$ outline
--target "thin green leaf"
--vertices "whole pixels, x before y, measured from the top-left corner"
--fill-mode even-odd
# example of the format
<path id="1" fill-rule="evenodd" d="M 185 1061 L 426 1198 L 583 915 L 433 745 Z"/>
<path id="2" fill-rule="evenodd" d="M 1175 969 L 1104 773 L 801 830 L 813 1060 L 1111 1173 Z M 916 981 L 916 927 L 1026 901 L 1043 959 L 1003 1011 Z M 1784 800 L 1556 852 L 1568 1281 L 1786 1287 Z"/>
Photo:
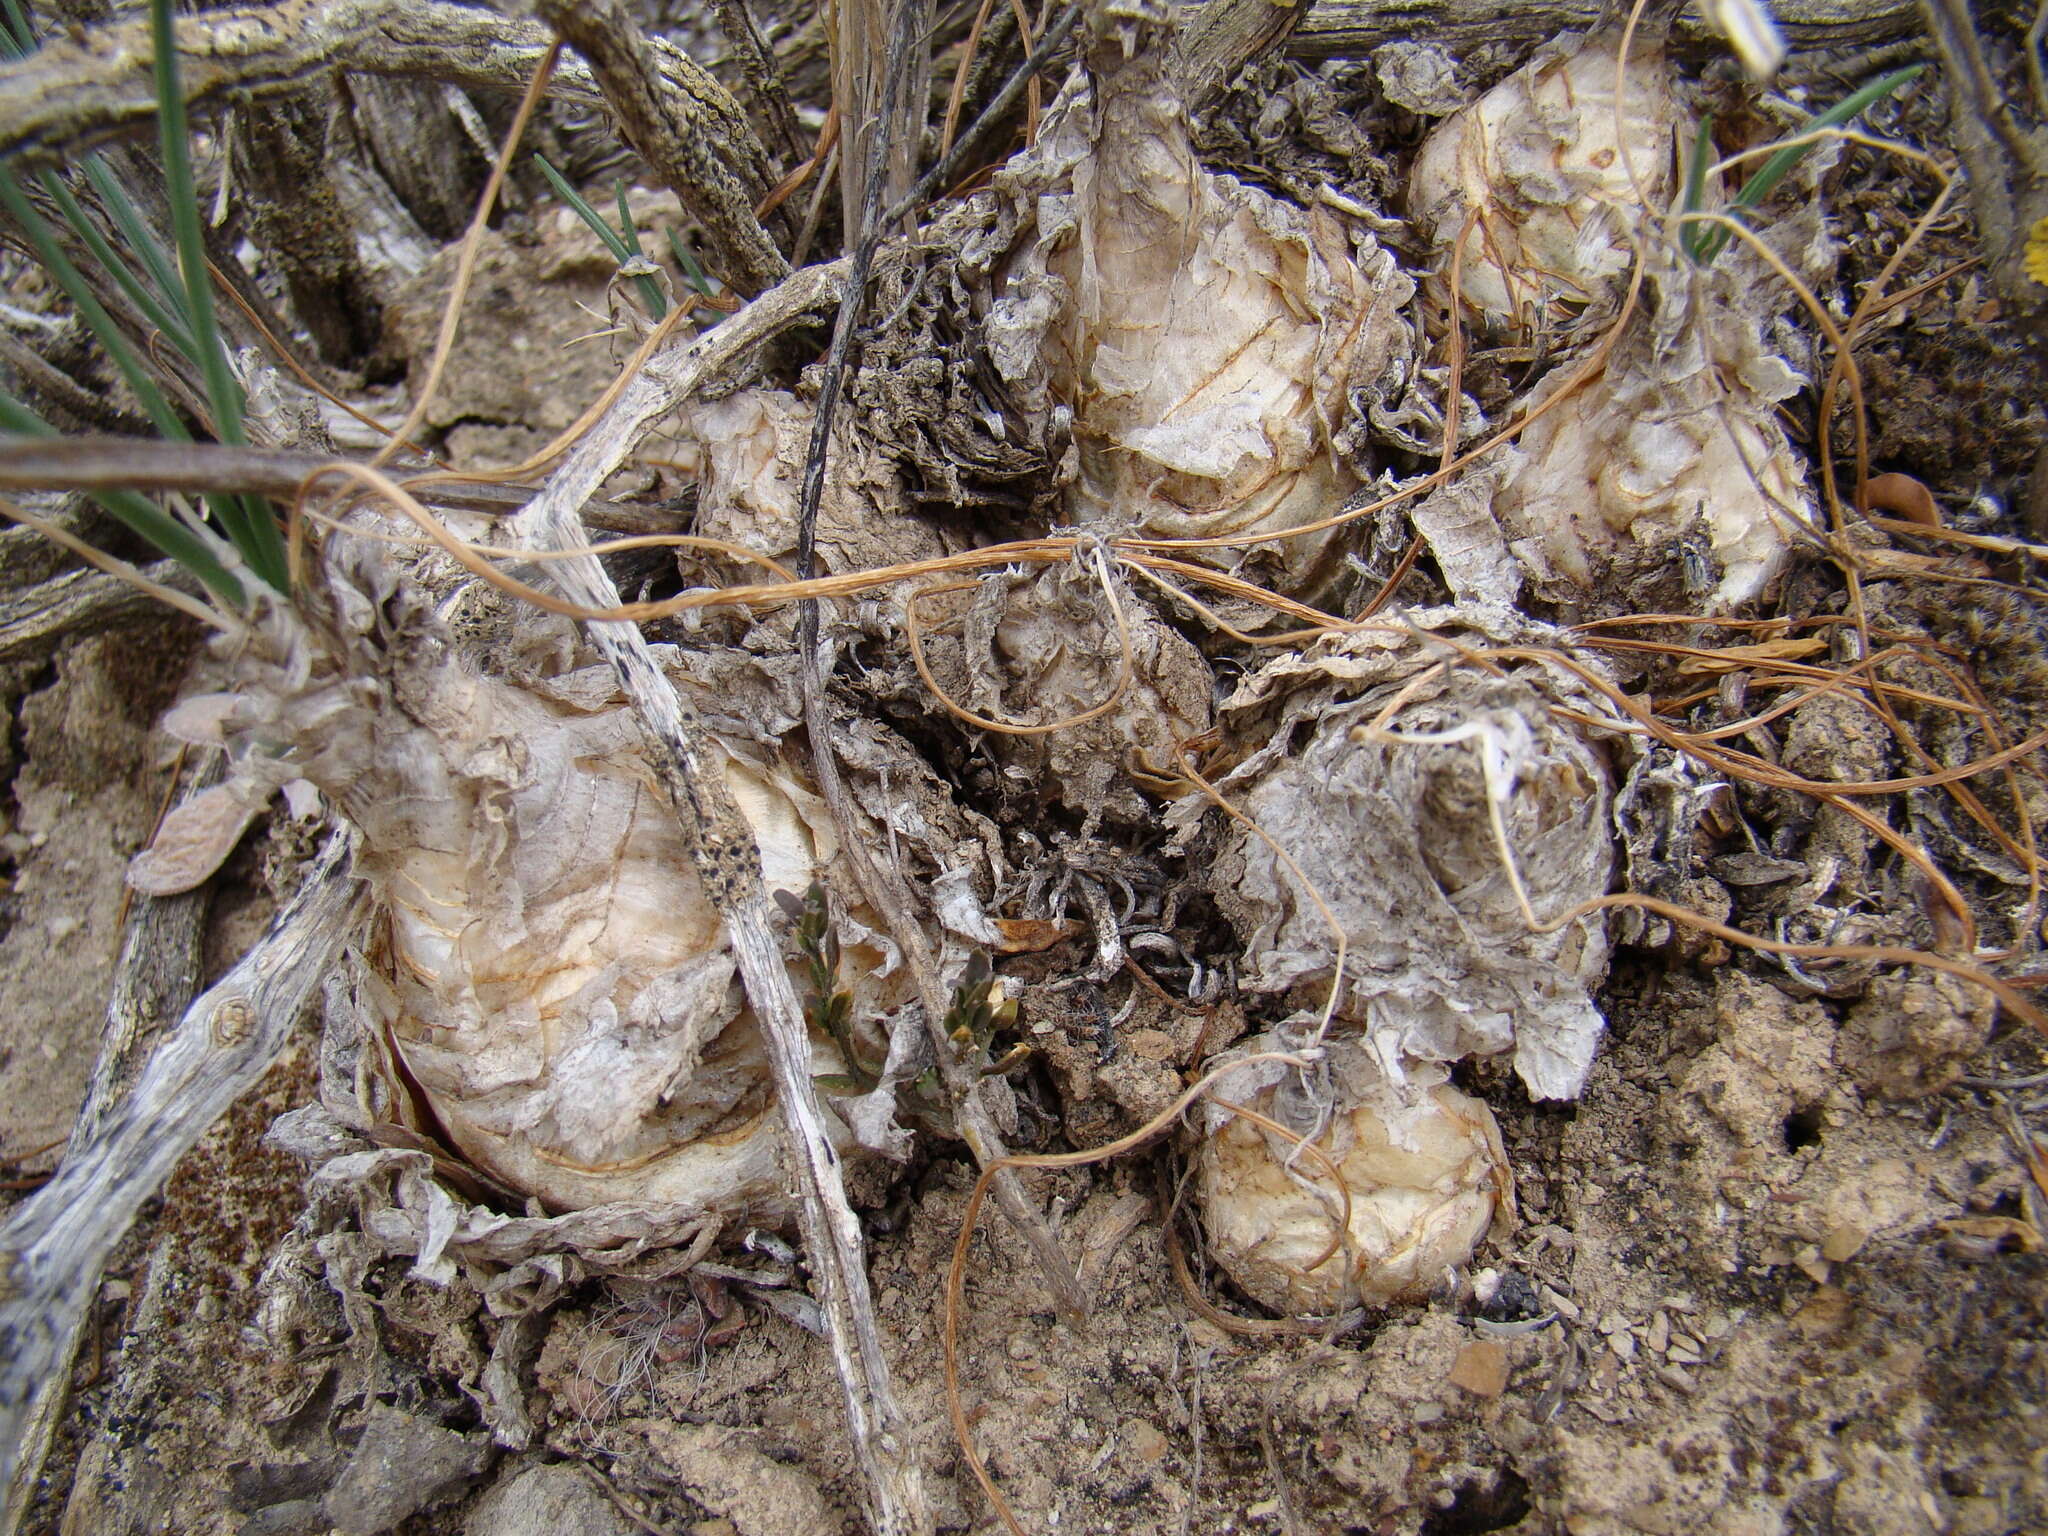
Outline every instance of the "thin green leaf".
<path id="1" fill-rule="evenodd" d="M 620 216 L 620 229 L 633 254 L 637 256 L 644 256 L 644 249 L 629 207 L 625 182 L 622 178 L 615 186 L 617 208 Z"/>
<path id="2" fill-rule="evenodd" d="M 1690 214 L 1702 211 L 1706 173 L 1713 151 L 1712 117 L 1704 117 L 1699 125 L 1687 171 L 1681 206 L 1682 213 Z M 1683 223 L 1680 227 L 1681 248 L 1689 259 L 1696 264 L 1700 261 L 1699 249 L 1705 226 L 1695 223 Z"/>
<path id="3" fill-rule="evenodd" d="M 635 254 L 605 220 L 540 153 L 535 152 L 534 159 L 557 193 L 597 235 L 622 266 Z"/>
<path id="4" fill-rule="evenodd" d="M 638 233 L 625 206 L 623 183 L 619 189 L 623 226 L 632 240 L 631 244 L 594 209 L 541 154 L 535 153 L 534 159 L 554 189 L 600 239 L 621 267 L 641 256 Z M 641 273 L 636 280 L 646 306 L 656 320 L 664 318 L 667 308 L 666 297 L 653 277 Z"/>
<path id="5" fill-rule="evenodd" d="M 217 599 L 237 609 L 245 604 L 243 587 L 221 563 L 207 543 L 183 523 L 134 490 L 111 489 L 93 493 L 93 499 L 129 529 L 192 573 Z M 59 434 L 9 393 L 0 389 L 0 431 L 28 437 L 51 437 Z"/>
<path id="6" fill-rule="evenodd" d="M 1798 136 L 1842 126 L 1885 97 L 1923 73 L 1927 66 L 1923 64 L 1902 69 L 1868 84 L 1806 123 Z M 1760 204 L 1800 160 L 1817 147 L 1816 143 L 1794 143 L 1784 147 L 1766 160 L 1761 168 L 1750 177 L 1734 200 L 1735 206 L 1746 208 Z"/>
<path id="7" fill-rule="evenodd" d="M 4 5 L 7 26 L 0 30 L 0 35 L 4 35 L 8 57 L 23 57 L 36 50 L 37 40 L 33 28 L 17 0 L 0 0 Z"/>
<path id="8" fill-rule="evenodd" d="M 714 287 L 688 248 L 671 226 L 667 232 L 671 248 L 687 280 L 696 291 L 706 299 L 714 297 Z"/>
<path id="9" fill-rule="evenodd" d="M 185 106 L 181 89 L 170 0 L 151 0 L 150 10 L 159 124 L 167 196 L 187 303 L 186 315 L 205 379 L 216 435 L 226 444 L 241 445 L 247 442 L 243 421 L 244 402 L 216 324 L 191 163 Z M 221 498 L 213 503 L 233 541 L 255 574 L 281 593 L 289 584 L 284 540 L 267 508 L 249 505 L 240 498 Z"/>
<path id="10" fill-rule="evenodd" d="M 41 183 L 76 235 L 155 326 L 188 358 L 194 357 L 193 344 L 184 324 L 131 270 L 110 245 L 56 171 L 44 171 Z"/>
<path id="11" fill-rule="evenodd" d="M 191 441 L 190 433 L 142 365 L 139 356 L 56 240 L 6 165 L 0 163 L 0 201 L 32 247 L 41 263 L 64 291 L 76 311 L 101 344 L 160 433 L 177 441 Z"/>
<path id="12" fill-rule="evenodd" d="M 1809 119 L 1794 136 L 1795 140 L 1822 130 L 1841 127 L 1925 71 L 1926 65 L 1913 65 L 1870 82 L 1825 111 Z M 1789 142 L 1766 159 L 1761 167 L 1746 181 L 1728 209 L 1731 216 L 1740 217 L 1761 204 L 1801 160 L 1822 141 Z M 1732 236 L 1726 227 L 1708 228 L 1700 241 L 1700 262 L 1711 262 Z"/>
<path id="13" fill-rule="evenodd" d="M 84 160 L 84 171 L 124 239 L 140 257 L 164 303 L 178 315 L 185 331 L 191 331 L 184 315 L 186 292 L 160 236 L 144 221 L 125 188 L 106 165 L 102 157 L 94 153 Z"/>
<path id="14" fill-rule="evenodd" d="M 621 221 L 621 229 L 635 258 L 645 261 L 645 254 L 639 231 L 633 219 L 628 202 L 625 183 L 623 179 L 616 184 L 616 202 Z M 666 317 L 669 300 L 654 276 L 643 273 L 636 276 L 636 282 L 649 313 L 658 321 Z"/>

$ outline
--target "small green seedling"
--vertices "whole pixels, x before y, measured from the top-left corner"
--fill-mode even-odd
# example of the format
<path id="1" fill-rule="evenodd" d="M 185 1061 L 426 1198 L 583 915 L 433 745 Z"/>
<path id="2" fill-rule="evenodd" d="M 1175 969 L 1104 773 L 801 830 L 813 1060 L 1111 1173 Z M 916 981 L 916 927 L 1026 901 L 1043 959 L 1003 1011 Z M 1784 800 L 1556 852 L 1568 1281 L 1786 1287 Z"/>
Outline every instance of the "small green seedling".
<path id="1" fill-rule="evenodd" d="M 944 1021 L 947 1037 L 972 1060 L 984 1076 L 1009 1074 L 1030 1056 L 1030 1047 L 1019 1043 L 999 1060 L 990 1060 L 996 1031 L 1014 1025 L 1018 1011 L 1015 1001 L 996 993 L 995 980 L 986 957 L 977 953 L 970 959 Z"/>
<path id="2" fill-rule="evenodd" d="M 1771 194 L 1798 163 L 1822 141 L 1807 136 L 1844 125 L 1921 74 L 1927 66 L 1915 65 L 1871 81 L 1827 110 L 1810 118 L 1794 136 L 1763 161 L 1724 211 L 1730 216 L 1747 221 L 1753 211 Z M 1701 122 L 1687 170 L 1681 211 L 1688 214 L 1702 213 L 1706 170 L 1713 157 L 1711 118 Z M 1732 236 L 1728 227 L 1692 220 L 1682 225 L 1680 241 L 1691 262 L 1703 266 L 1711 263 Z"/>
<path id="3" fill-rule="evenodd" d="M 839 985 L 840 945 L 830 922 L 824 887 L 814 881 L 800 902 L 787 892 L 777 892 L 777 900 L 794 923 L 797 946 L 805 966 L 810 995 L 805 1008 L 807 1021 L 814 1028 L 823 1029 L 834 1041 L 848 1067 L 848 1073 L 819 1075 L 813 1079 L 825 1091 L 837 1094 L 869 1093 L 880 1081 L 879 1071 L 862 1061 L 851 1030 L 852 994 Z"/>

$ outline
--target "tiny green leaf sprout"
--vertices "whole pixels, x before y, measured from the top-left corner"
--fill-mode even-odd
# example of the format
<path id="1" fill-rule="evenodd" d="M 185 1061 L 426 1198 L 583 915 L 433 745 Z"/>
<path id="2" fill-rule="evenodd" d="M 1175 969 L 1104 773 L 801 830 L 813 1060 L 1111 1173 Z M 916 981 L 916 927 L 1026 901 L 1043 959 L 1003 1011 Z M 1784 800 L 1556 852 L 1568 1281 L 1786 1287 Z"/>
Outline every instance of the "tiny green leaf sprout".
<path id="1" fill-rule="evenodd" d="M 824 1074 L 813 1080 L 828 1092 L 838 1094 L 871 1092 L 880 1081 L 879 1072 L 862 1060 L 851 1030 L 853 995 L 839 984 L 841 949 L 830 920 L 824 885 L 813 881 L 801 902 L 788 892 L 777 892 L 778 903 L 794 922 L 797 947 L 803 960 L 810 994 L 804 1007 L 809 1024 L 829 1034 L 847 1065 L 847 1074 Z"/>
<path id="2" fill-rule="evenodd" d="M 1818 143 L 1826 130 L 1840 128 L 1920 75 L 1927 66 L 1914 65 L 1872 80 L 1830 108 L 1810 118 L 1793 137 L 1784 143 L 1748 178 L 1725 210 L 1729 216 L 1747 221 L 1751 214 Z M 1702 213 L 1707 169 L 1713 158 L 1712 118 L 1701 121 L 1687 166 L 1682 205 L 1683 214 Z M 1695 266 L 1709 265 L 1732 237 L 1729 228 L 1691 219 L 1681 226 L 1680 245 Z"/>

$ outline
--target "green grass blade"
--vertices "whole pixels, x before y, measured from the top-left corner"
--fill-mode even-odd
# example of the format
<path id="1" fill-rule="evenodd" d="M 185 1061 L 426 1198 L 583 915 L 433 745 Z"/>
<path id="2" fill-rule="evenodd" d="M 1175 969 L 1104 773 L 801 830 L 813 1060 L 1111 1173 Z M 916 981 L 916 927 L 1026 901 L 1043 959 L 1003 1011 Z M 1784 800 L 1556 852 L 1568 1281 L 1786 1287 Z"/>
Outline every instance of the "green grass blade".
<path id="1" fill-rule="evenodd" d="M 205 379 L 216 434 L 222 442 L 239 446 L 247 442 L 243 421 L 244 402 L 216 324 L 190 156 L 186 113 L 180 83 L 170 0 L 151 0 L 150 11 L 160 137 L 168 203 L 187 303 L 186 316 Z M 281 593 L 289 583 L 283 538 L 267 508 L 250 506 L 239 498 L 220 498 L 214 504 L 230 537 L 255 574 Z"/>
<path id="2" fill-rule="evenodd" d="M 639 232 L 630 212 L 625 184 L 622 178 L 615 187 L 617 208 L 620 216 L 620 229 L 633 254 L 640 257 L 645 255 Z"/>
<path id="3" fill-rule="evenodd" d="M 645 253 L 639 231 L 633 219 L 628 202 L 624 179 L 615 184 L 616 200 L 623 234 L 635 258 L 645 260 Z M 652 276 L 644 273 L 637 276 L 636 281 L 646 306 L 653 318 L 658 321 L 666 317 L 668 302 L 659 282 Z"/>
<path id="4" fill-rule="evenodd" d="M 1868 83 L 1824 112 L 1811 117 L 1792 137 L 1796 138 L 1822 130 L 1841 127 L 1925 71 L 1926 64 L 1901 69 Z M 1820 141 L 1787 144 L 1766 159 L 1760 168 L 1746 181 L 1727 211 L 1738 218 L 1762 203 L 1801 160 L 1815 148 Z M 1726 228 L 1710 228 L 1700 242 L 1700 261 L 1711 261 L 1732 236 Z"/>
<path id="5" fill-rule="evenodd" d="M 126 190 L 108 168 L 101 157 L 95 154 L 87 157 L 83 166 L 85 173 L 125 240 L 141 260 L 164 303 L 179 314 L 182 324 L 185 292 L 169 254 L 158 235 L 142 218 Z"/>
<path id="6" fill-rule="evenodd" d="M 623 227 L 632 240 L 631 244 L 594 209 L 541 154 L 535 153 L 534 160 L 557 193 L 599 238 L 622 267 L 641 255 L 638 234 L 625 205 L 623 183 L 619 189 L 619 204 Z M 644 301 L 657 321 L 666 314 L 667 302 L 659 286 L 651 276 L 641 275 L 636 279 Z"/>
<path id="7" fill-rule="evenodd" d="M 107 352 L 154 425 L 165 437 L 180 441 L 192 441 L 189 432 L 142 365 L 138 355 L 59 245 L 8 168 L 0 163 L 0 201 L 34 249 L 39 260 L 64 291 L 77 312 Z"/>
<path id="8" fill-rule="evenodd" d="M 0 5 L 4 5 L 6 26 L 0 29 L 0 48 L 11 58 L 23 57 L 34 51 L 38 45 L 33 28 L 17 0 L 0 0 Z"/>
<path id="9" fill-rule="evenodd" d="M 543 155 L 535 153 L 534 160 L 557 193 L 600 239 L 621 265 L 630 260 L 635 253 L 590 204 L 584 200 Z"/>
<path id="10" fill-rule="evenodd" d="M 238 609 L 246 600 L 241 585 L 219 561 L 207 543 L 185 525 L 136 491 L 115 489 L 92 493 L 94 500 L 128 528 L 192 573 L 216 598 Z M 59 434 L 9 393 L 0 389 L 0 431 L 26 437 L 52 437 Z"/>
<path id="11" fill-rule="evenodd" d="M 1923 72 L 1927 66 L 1923 64 L 1908 67 L 1869 83 L 1824 112 L 1810 119 L 1799 131 L 1800 135 L 1842 126 Z M 1761 204 L 1799 161 L 1815 148 L 1814 143 L 1788 145 L 1769 157 L 1744 185 L 1734 201 L 1735 207 L 1748 208 Z"/>
<path id="12" fill-rule="evenodd" d="M 73 231 L 149 320 L 188 358 L 194 357 L 193 344 L 184 324 L 131 270 L 110 245 L 58 174 L 53 171 L 45 171 L 41 178 L 44 189 L 56 204 Z"/>
<path id="13" fill-rule="evenodd" d="M 686 279 L 701 296 L 707 299 L 714 297 L 714 289 L 712 284 L 693 255 L 671 226 L 667 233 L 671 248 Z"/>
<path id="14" fill-rule="evenodd" d="M 1699 125 L 1687 171 L 1681 206 L 1682 213 L 1690 214 L 1702 211 L 1707 167 L 1713 157 L 1712 117 L 1704 117 Z M 1682 223 L 1680 227 L 1681 248 L 1689 259 L 1696 264 L 1700 261 L 1701 238 L 1707 227 L 1696 223 Z"/>
<path id="15" fill-rule="evenodd" d="M 636 282 L 646 307 L 653 318 L 658 321 L 666 317 L 668 303 L 659 283 L 653 276 L 642 273 L 636 275 Z"/>

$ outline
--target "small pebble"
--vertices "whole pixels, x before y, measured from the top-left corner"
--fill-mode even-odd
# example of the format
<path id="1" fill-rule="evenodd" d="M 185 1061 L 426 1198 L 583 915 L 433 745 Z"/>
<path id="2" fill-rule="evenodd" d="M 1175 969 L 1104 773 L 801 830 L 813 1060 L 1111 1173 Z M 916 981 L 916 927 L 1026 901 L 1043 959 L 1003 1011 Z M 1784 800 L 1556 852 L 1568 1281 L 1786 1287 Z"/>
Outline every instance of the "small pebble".
<path id="1" fill-rule="evenodd" d="M 1662 1365 L 1657 1368 L 1655 1373 L 1660 1381 L 1680 1392 L 1690 1394 L 1694 1389 L 1694 1384 L 1690 1376 L 1673 1365 Z"/>
<path id="2" fill-rule="evenodd" d="M 1596 1326 L 1601 1334 L 1611 1337 L 1624 1332 L 1628 1326 L 1626 1320 L 1617 1312 L 1610 1311 L 1602 1315 Z"/>
<path id="3" fill-rule="evenodd" d="M 1648 1329 L 1644 1342 L 1653 1353 L 1664 1354 L 1670 1342 L 1670 1327 L 1668 1315 L 1660 1310 L 1654 1317 Z"/>
<path id="4" fill-rule="evenodd" d="M 1626 1331 L 1620 1331 L 1608 1335 L 1607 1342 L 1609 1347 L 1618 1358 L 1624 1361 L 1632 1360 L 1636 1355 L 1637 1342 L 1632 1334 Z"/>
<path id="5" fill-rule="evenodd" d="M 1827 1284 L 1831 1274 L 1831 1266 L 1823 1256 L 1818 1245 L 1810 1244 L 1803 1246 L 1794 1257 L 1794 1264 L 1803 1273 L 1817 1284 Z"/>
<path id="6" fill-rule="evenodd" d="M 1576 1321 L 1581 1317 L 1581 1310 L 1577 1304 L 1549 1285 L 1543 1285 L 1540 1291 L 1541 1298 L 1546 1307 L 1569 1320 Z"/>
<path id="7" fill-rule="evenodd" d="M 1467 1344 L 1461 1351 L 1449 1375 L 1449 1379 L 1453 1384 L 1478 1397 L 1495 1399 L 1506 1389 L 1508 1377 L 1508 1354 L 1506 1346 L 1494 1339 L 1480 1339 Z"/>
<path id="8" fill-rule="evenodd" d="M 1859 1226 L 1843 1225 L 1834 1228 L 1826 1234 L 1820 1250 L 1823 1257 L 1831 1262 L 1839 1263 L 1854 1258 L 1867 1241 L 1869 1234 Z"/>
<path id="9" fill-rule="evenodd" d="M 1147 1420 L 1135 1419 L 1124 1426 L 1124 1438 L 1132 1453 L 1141 1462 L 1149 1465 L 1159 1463 L 1167 1454 L 1169 1445 L 1165 1435 L 1154 1425 Z"/>
<path id="10" fill-rule="evenodd" d="M 1668 1358 L 1673 1364 L 1694 1365 L 1702 1363 L 1703 1355 L 1696 1350 L 1674 1340 L 1668 1353 Z"/>

